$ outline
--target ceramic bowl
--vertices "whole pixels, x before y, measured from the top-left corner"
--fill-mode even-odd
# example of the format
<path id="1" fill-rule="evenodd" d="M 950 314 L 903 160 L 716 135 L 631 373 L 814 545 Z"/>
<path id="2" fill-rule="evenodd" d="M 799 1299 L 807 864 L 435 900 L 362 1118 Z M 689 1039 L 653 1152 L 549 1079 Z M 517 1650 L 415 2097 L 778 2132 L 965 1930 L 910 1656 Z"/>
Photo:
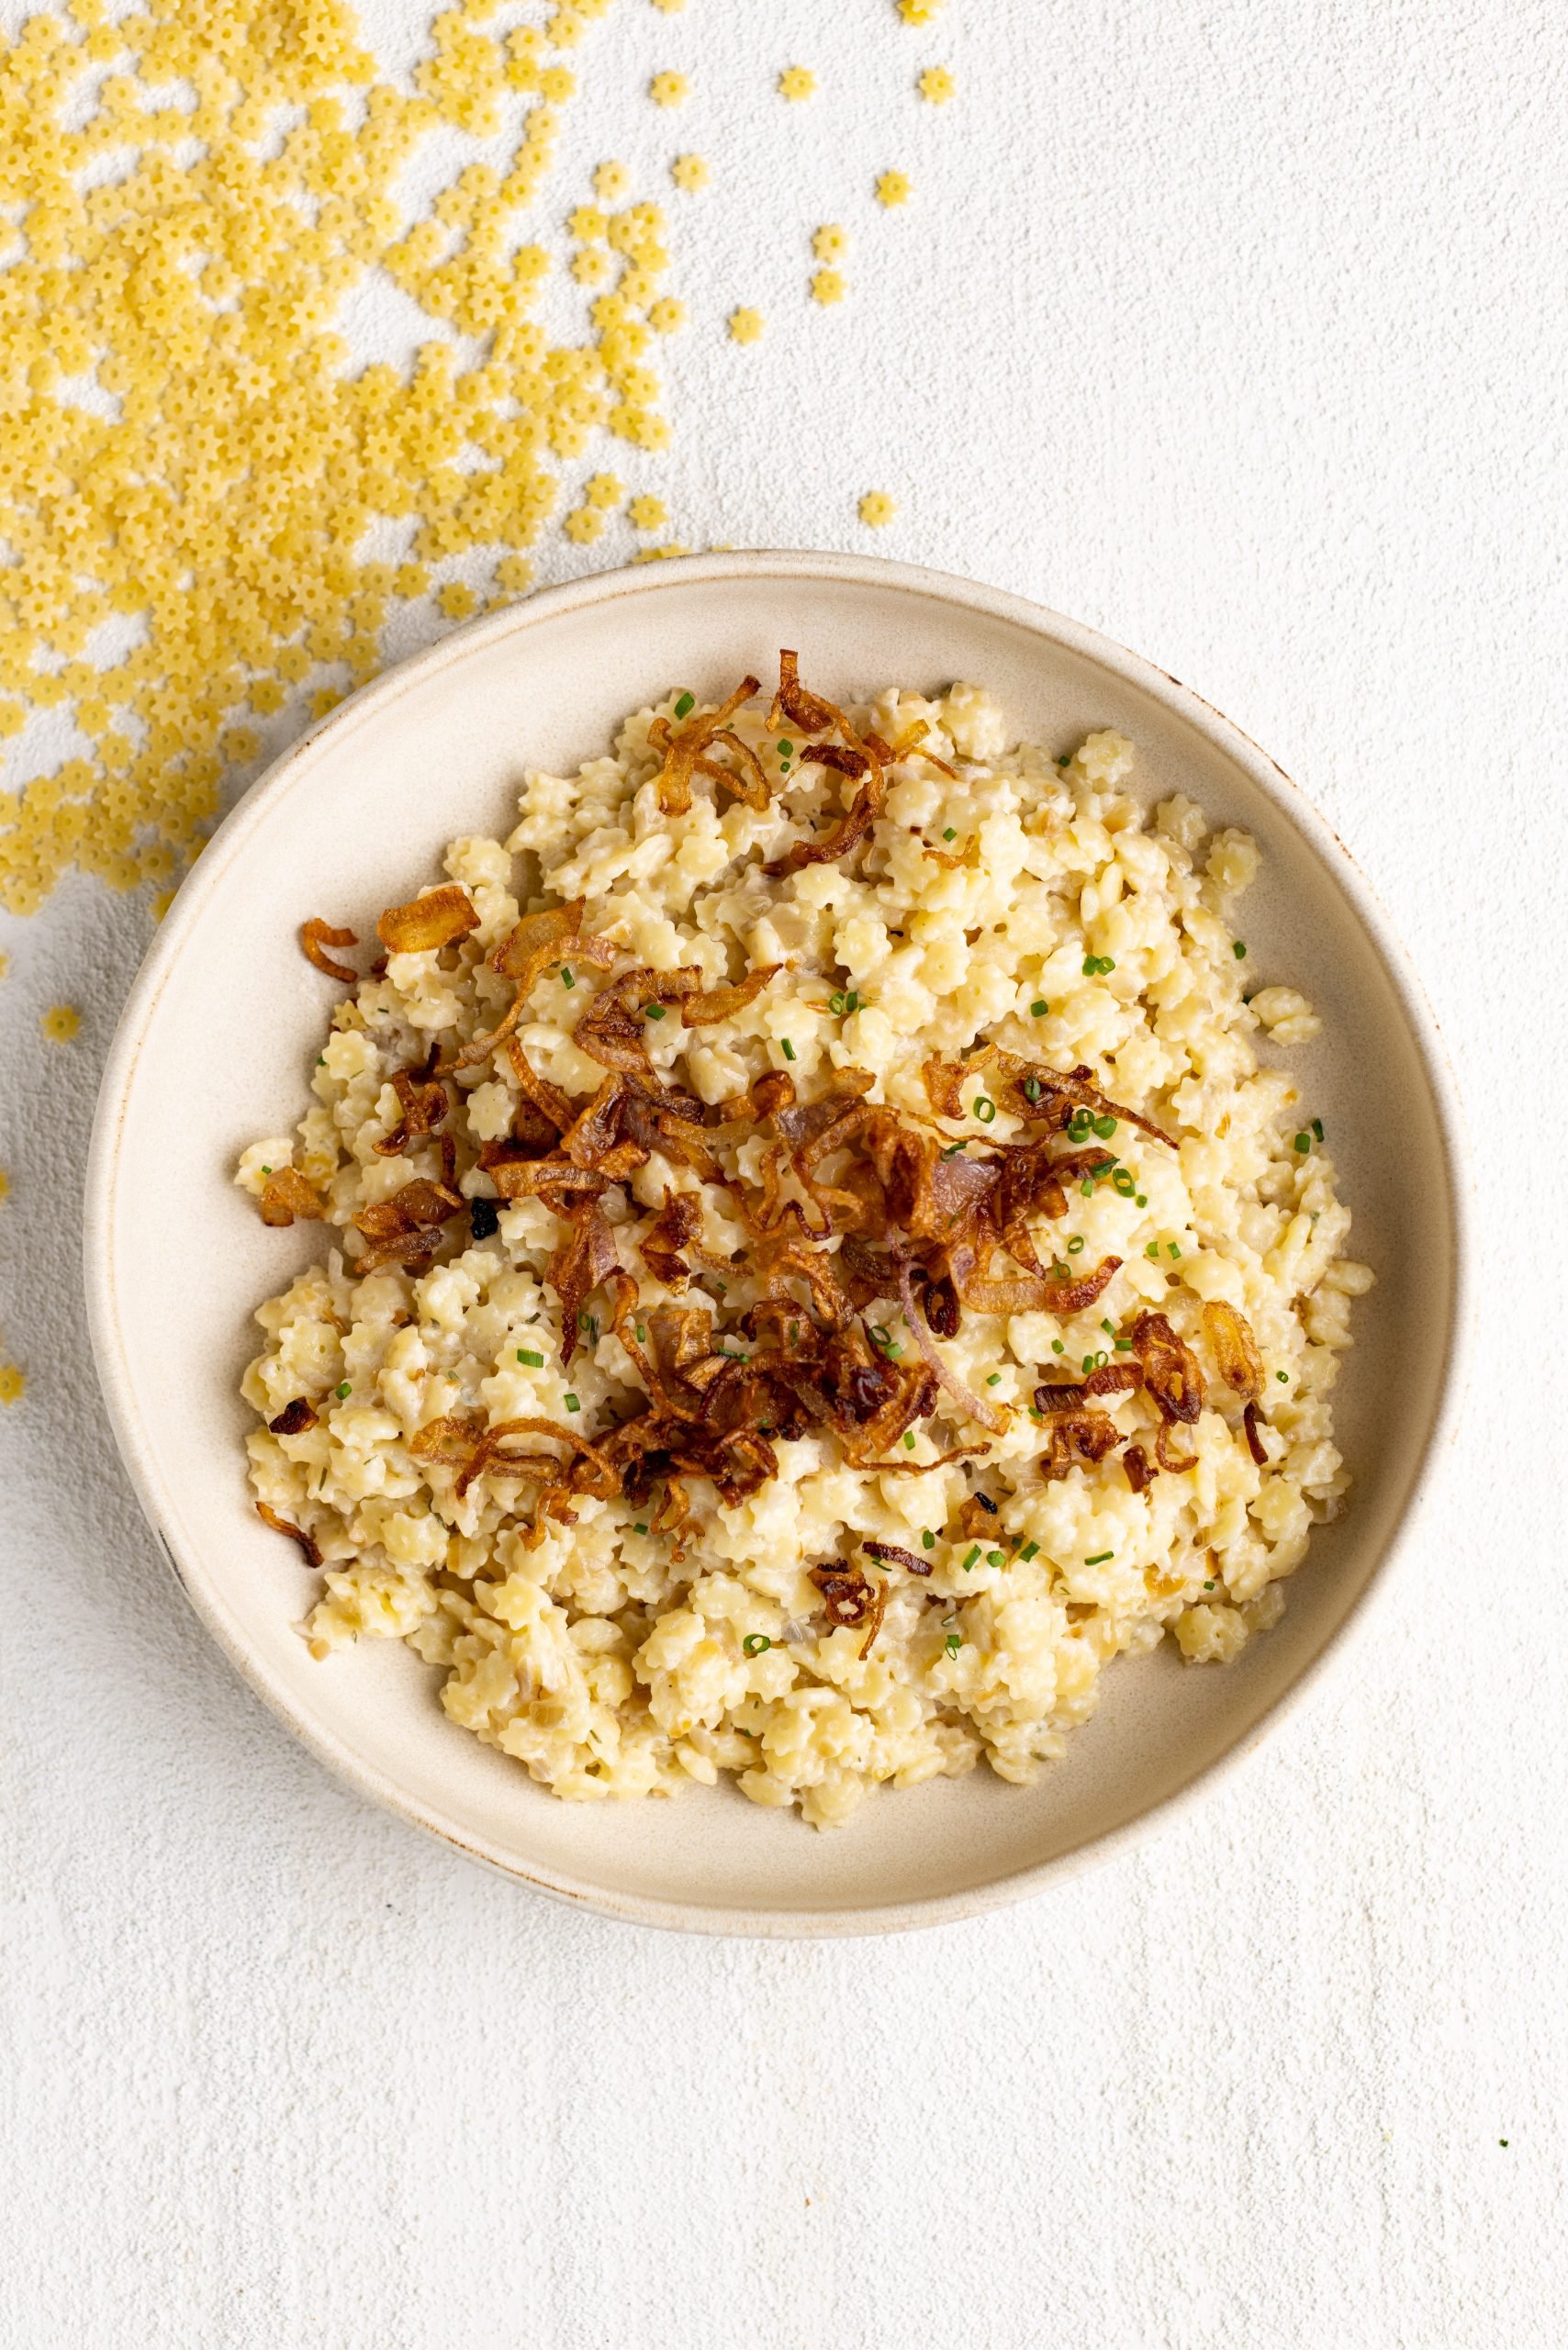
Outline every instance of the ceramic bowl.
<path id="1" fill-rule="evenodd" d="M 1464 1310 L 1463 1182 L 1450 1080 L 1431 1017 L 1367 885 L 1328 829 L 1271 760 L 1190 690 L 1092 632 L 1014 598 L 954 578 L 856 558 L 761 553 L 695 559 L 591 577 L 476 621 L 362 691 L 297 743 L 223 823 L 175 901 L 129 998 L 105 1076 L 87 1181 L 86 1285 L 102 1389 L 133 1483 L 191 1601 L 239 1669 L 315 1751 L 369 1796 L 532 1887 L 622 1918 L 699 1930 L 774 1935 L 862 1932 L 963 1917 L 1034 1892 L 1137 1833 L 1248 1751 L 1336 1653 L 1403 1542 L 1453 1410 Z M 1316 1537 L 1281 1625 L 1226 1668 L 1183 1667 L 1170 1646 L 1107 1672 L 1100 1711 L 1032 1788 L 1006 1785 L 987 1771 L 871 1799 L 846 1828 L 822 1834 L 721 1786 L 669 1803 L 564 1805 L 445 1718 L 432 1673 L 399 1644 L 370 1642 L 319 1663 L 297 1631 L 314 1581 L 252 1511 L 237 1379 L 256 1341 L 251 1313 L 320 1247 L 314 1227 L 268 1231 L 230 1178 L 240 1147 L 297 1117 L 331 992 L 298 953 L 297 923 L 315 912 L 370 933 L 378 911 L 433 878 L 451 834 L 507 831 L 524 764 L 566 768 L 604 750 L 622 714 L 678 683 L 715 699 L 746 670 L 771 675 L 780 643 L 800 648 L 804 677 L 841 702 L 891 680 L 933 690 L 958 677 L 991 688 L 1023 737 L 1054 744 L 1110 725 L 1137 744 L 1137 789 L 1154 799 L 1181 788 L 1219 822 L 1245 824 L 1265 852 L 1245 920 L 1257 970 L 1301 985 L 1324 1017 L 1320 1041 L 1291 1059 L 1329 1124 L 1358 1254 L 1378 1269 L 1337 1397 L 1337 1435 L 1355 1480 L 1350 1507 Z"/>

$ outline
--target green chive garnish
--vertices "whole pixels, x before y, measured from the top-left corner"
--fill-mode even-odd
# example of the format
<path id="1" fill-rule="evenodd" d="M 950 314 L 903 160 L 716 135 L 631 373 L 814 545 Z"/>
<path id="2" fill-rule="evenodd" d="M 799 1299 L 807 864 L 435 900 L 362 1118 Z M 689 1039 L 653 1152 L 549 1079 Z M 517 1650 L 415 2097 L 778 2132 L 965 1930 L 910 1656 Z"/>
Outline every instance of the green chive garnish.
<path id="1" fill-rule="evenodd" d="M 913 1450 L 915 1447 L 915 1439 L 913 1432 L 906 1431 L 903 1439 L 905 1449 Z"/>
<path id="2" fill-rule="evenodd" d="M 791 1041 L 785 1037 L 781 1042 L 781 1050 L 786 1059 L 793 1063 L 797 1057 Z"/>
<path id="3" fill-rule="evenodd" d="M 934 1533 L 928 1529 L 923 1531 L 922 1538 L 923 1547 L 927 1550 L 935 1549 L 935 1538 Z"/>
<path id="4" fill-rule="evenodd" d="M 1061 1356 L 1065 1351 L 1065 1344 L 1058 1339 L 1054 1339 L 1051 1343 L 1053 1352 Z"/>
<path id="5" fill-rule="evenodd" d="M 542 1352 L 519 1348 L 517 1351 L 516 1359 L 520 1363 L 535 1368 L 543 1368 L 544 1358 Z"/>
<path id="6" fill-rule="evenodd" d="M 986 1382 L 988 1386 L 993 1387 L 1001 1382 L 1002 1373 L 994 1373 L 988 1376 Z"/>
<path id="7" fill-rule="evenodd" d="M 578 1397 L 572 1393 L 567 1393 L 564 1399 L 567 1410 L 574 1413 L 580 1410 L 580 1403 Z"/>
<path id="8" fill-rule="evenodd" d="M 1074 1236 L 1067 1244 L 1067 1250 L 1070 1255 L 1075 1255 L 1081 1252 L 1086 1244 L 1082 1236 Z"/>
<path id="9" fill-rule="evenodd" d="M 1044 998 L 1035 1000 L 1030 1006 L 1032 1015 L 1037 1018 L 1045 1016 L 1048 1013 L 1049 1008 L 1048 1002 Z"/>
<path id="10" fill-rule="evenodd" d="M 1294 1148 L 1297 1154 L 1306 1154 L 1311 1148 L 1312 1136 L 1307 1131 L 1302 1131 L 1294 1137 Z"/>
<path id="11" fill-rule="evenodd" d="M 1237 960 L 1245 959 L 1248 951 L 1245 943 L 1238 940 L 1233 943 L 1233 954 Z"/>
<path id="12" fill-rule="evenodd" d="M 981 1554 L 980 1546 L 976 1544 L 971 1549 L 962 1564 L 962 1568 L 965 1572 L 971 1571 L 973 1566 L 979 1560 Z"/>
<path id="13" fill-rule="evenodd" d="M 1115 1557 L 1113 1550 L 1085 1558 L 1084 1565 L 1091 1566 L 1110 1561 Z"/>
<path id="14" fill-rule="evenodd" d="M 987 1553 L 987 1562 L 994 1568 L 1001 1568 L 1005 1562 L 1005 1553 L 999 1550 L 992 1550 Z"/>
<path id="15" fill-rule="evenodd" d="M 949 827 L 944 831 L 942 837 L 946 842 L 950 842 L 957 837 L 956 829 Z"/>
<path id="16" fill-rule="evenodd" d="M 674 714 L 678 719 L 683 719 L 689 714 L 694 707 L 694 697 L 689 692 L 683 692 L 674 705 Z"/>
<path id="17" fill-rule="evenodd" d="M 1034 1557 L 1037 1555 L 1039 1548 L 1039 1544 L 1032 1539 L 1025 1543 L 1020 1553 L 1021 1560 L 1025 1562 L 1032 1561 Z"/>
<path id="18" fill-rule="evenodd" d="M 955 1657 L 962 1644 L 961 1635 L 954 1631 L 946 1635 L 944 1645 L 948 1657 Z"/>
<path id="19" fill-rule="evenodd" d="M 780 737 L 778 743 L 777 747 L 780 755 L 785 758 L 792 757 L 794 753 L 794 747 L 791 742 Z"/>
<path id="20" fill-rule="evenodd" d="M 1178 1245 L 1174 1243 L 1167 1244 L 1167 1254 L 1172 1259 L 1178 1259 L 1182 1253 Z"/>
<path id="21" fill-rule="evenodd" d="M 745 1636 L 742 1642 L 744 1653 L 749 1657 L 755 1656 L 769 1650 L 772 1644 L 770 1638 L 760 1634 L 753 1633 Z"/>
<path id="22" fill-rule="evenodd" d="M 982 1122 L 988 1125 L 994 1122 L 996 1114 L 996 1106 L 994 1101 L 983 1095 L 976 1098 L 972 1105 L 973 1114 Z"/>
<path id="23" fill-rule="evenodd" d="M 1289 1374 L 1286 1371 L 1281 1370 L 1275 1373 L 1278 1382 L 1288 1383 Z"/>
<path id="24" fill-rule="evenodd" d="M 1319 1142 L 1323 1141 L 1325 1137 L 1325 1132 L 1323 1123 L 1320 1118 L 1315 1118 L 1311 1123 L 1313 1134 Z"/>
<path id="25" fill-rule="evenodd" d="M 346 1399 L 352 1392 L 351 1382 L 345 1381 L 336 1388 L 335 1394 L 339 1400 Z"/>
<path id="26" fill-rule="evenodd" d="M 666 1015 L 666 1007 L 661 1004 L 650 1002 L 643 1007 L 645 1016 L 652 1020 L 662 1020 Z"/>

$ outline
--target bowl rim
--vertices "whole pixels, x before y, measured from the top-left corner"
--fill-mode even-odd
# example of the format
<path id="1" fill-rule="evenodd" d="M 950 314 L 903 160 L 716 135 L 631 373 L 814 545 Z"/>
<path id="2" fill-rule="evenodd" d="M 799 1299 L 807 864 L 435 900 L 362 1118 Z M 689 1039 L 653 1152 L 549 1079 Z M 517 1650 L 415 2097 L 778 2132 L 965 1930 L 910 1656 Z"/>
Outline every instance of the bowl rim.
<path id="1" fill-rule="evenodd" d="M 766 1939 L 869 1935 L 967 1919 L 1033 1896 L 1106 1860 L 1175 1819 L 1269 1740 L 1349 1655 L 1433 1505 L 1434 1469 L 1450 1449 L 1462 1412 L 1475 1309 L 1473 1178 L 1459 1089 L 1438 1021 L 1379 899 L 1345 844 L 1282 768 L 1234 722 L 1170 673 L 1100 632 L 1030 599 L 936 569 L 838 553 L 760 549 L 681 557 L 590 575 L 476 618 L 394 666 L 308 727 L 268 767 L 220 823 L 174 897 L 127 995 L 101 1080 L 84 1177 L 84 1279 L 91 1345 L 110 1426 L 140 1506 L 186 1598 L 237 1672 L 316 1756 L 370 1800 L 517 1883 L 578 1908 L 664 1930 Z M 1334 873 L 1386 972 L 1430 1090 L 1443 1163 L 1453 1263 L 1439 1382 L 1402 1512 L 1350 1607 L 1309 1662 L 1259 1720 L 1147 1809 L 1060 1853 L 960 1891 L 858 1908 L 749 1912 L 625 1894 L 556 1868 L 527 1867 L 390 1783 L 334 1732 L 300 1718 L 283 1685 L 248 1650 L 203 1561 L 166 1530 L 180 1520 L 155 1467 L 120 1339 L 110 1245 L 121 1136 L 129 1095 L 158 1005 L 205 903 L 322 740 L 343 735 L 487 640 L 542 627 L 591 607 L 695 582 L 735 583 L 777 578 L 906 592 L 1018 625 L 1099 665 L 1178 713 L 1239 767 Z"/>

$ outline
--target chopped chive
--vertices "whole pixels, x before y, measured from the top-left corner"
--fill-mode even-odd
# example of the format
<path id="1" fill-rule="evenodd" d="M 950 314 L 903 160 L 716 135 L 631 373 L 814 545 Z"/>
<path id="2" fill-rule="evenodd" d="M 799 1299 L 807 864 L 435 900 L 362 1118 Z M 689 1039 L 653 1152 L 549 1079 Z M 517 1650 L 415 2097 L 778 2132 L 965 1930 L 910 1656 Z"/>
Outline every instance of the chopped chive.
<path id="1" fill-rule="evenodd" d="M 1082 1196 L 1092 1197 L 1094 1191 L 1094 1183 L 1092 1176 L 1085 1179 L 1081 1187 Z"/>
<path id="2" fill-rule="evenodd" d="M 1055 1354 L 1060 1355 L 1065 1352 L 1065 1344 L 1058 1338 L 1051 1341 L 1052 1350 Z"/>
<path id="3" fill-rule="evenodd" d="M 846 1009 L 846 998 L 843 991 L 835 991 L 829 999 L 829 1010 L 836 1016 L 842 1016 Z"/>
<path id="4" fill-rule="evenodd" d="M 580 1408 L 580 1401 L 575 1393 L 567 1393 L 564 1399 L 566 1409 L 570 1412 L 577 1413 Z"/>
<path id="5" fill-rule="evenodd" d="M 1172 1259 L 1178 1259 L 1181 1256 L 1181 1250 L 1178 1245 L 1174 1243 L 1167 1244 L 1167 1254 Z"/>
<path id="6" fill-rule="evenodd" d="M 325 1060 L 324 1056 L 318 1056 L 316 1063 L 318 1067 L 325 1066 Z"/>
<path id="7" fill-rule="evenodd" d="M 694 707 L 694 697 L 689 692 L 683 692 L 677 700 L 674 706 L 674 713 L 677 718 L 683 719 L 688 716 Z"/>
<path id="8" fill-rule="evenodd" d="M 1145 1255 L 1148 1259 L 1158 1259 L 1159 1252 L 1159 1244 L 1156 1241 L 1152 1241 L 1146 1245 Z"/>
<path id="9" fill-rule="evenodd" d="M 796 1058 L 796 1052 L 790 1039 L 784 1037 L 781 1041 L 781 1049 L 786 1059 L 793 1063 Z"/>
<path id="10" fill-rule="evenodd" d="M 769 1637 L 756 1633 L 752 1633 L 744 1637 L 742 1644 L 745 1654 L 749 1657 L 757 1655 L 770 1649 L 772 1644 Z"/>
<path id="11" fill-rule="evenodd" d="M 1075 1255 L 1081 1252 L 1085 1245 L 1083 1236 L 1078 1235 L 1070 1239 L 1067 1244 L 1067 1250 L 1070 1255 Z"/>
<path id="12" fill-rule="evenodd" d="M 989 1375 L 986 1382 L 988 1386 L 993 1387 L 1001 1382 L 1002 1375 L 999 1372 Z"/>
<path id="13" fill-rule="evenodd" d="M 1290 1374 L 1286 1371 L 1281 1370 L 1275 1373 L 1277 1381 L 1283 1383 L 1288 1383 Z"/>
<path id="14" fill-rule="evenodd" d="M 560 972 L 560 977 L 563 983 L 567 989 L 571 989 L 575 984 L 574 975 L 568 967 L 563 966 Z"/>
<path id="15" fill-rule="evenodd" d="M 878 1345 L 884 1348 L 890 1342 L 891 1333 L 886 1326 L 880 1324 L 869 1325 L 871 1337 Z"/>
<path id="16" fill-rule="evenodd" d="M 1232 952 L 1237 960 L 1245 959 L 1248 951 L 1245 943 L 1238 940 L 1233 943 Z"/>
<path id="17" fill-rule="evenodd" d="M 958 1155 L 961 1155 L 965 1149 L 965 1145 L 961 1140 L 944 1149 L 940 1155 L 944 1161 L 947 1160 Z"/>
<path id="18" fill-rule="evenodd" d="M 273 1171 L 271 1165 L 263 1165 L 261 1169 L 263 1174 L 270 1175 Z"/>
<path id="19" fill-rule="evenodd" d="M 792 757 L 794 754 L 794 747 L 791 742 L 780 737 L 778 743 L 777 747 L 781 757 L 788 758 Z"/>
<path id="20" fill-rule="evenodd" d="M 596 1341 L 599 1334 L 597 1317 L 587 1311 L 581 1311 L 578 1315 L 578 1328 Z"/>
<path id="21" fill-rule="evenodd" d="M 971 1571 L 975 1563 L 980 1560 L 981 1553 L 980 1544 L 975 1544 L 962 1562 L 962 1569 L 965 1572 Z"/>
<path id="22" fill-rule="evenodd" d="M 986 1554 L 987 1563 L 995 1568 L 999 1568 L 1005 1564 L 1005 1553 L 999 1550 L 992 1550 Z"/>
<path id="23" fill-rule="evenodd" d="M 950 842 L 957 837 L 956 829 L 951 827 L 946 829 L 942 836 L 946 842 Z"/>
<path id="24" fill-rule="evenodd" d="M 1114 1550 L 1086 1557 L 1084 1563 L 1087 1567 L 1113 1561 L 1114 1554 Z"/>
<path id="25" fill-rule="evenodd" d="M 1297 1133 L 1294 1139 L 1294 1148 L 1298 1155 L 1307 1153 L 1311 1148 L 1312 1136 L 1307 1131 Z"/>
<path id="26" fill-rule="evenodd" d="M 1136 1196 L 1136 1205 L 1140 1208 L 1146 1208 L 1148 1204 L 1147 1195 L 1138 1192 Z"/>
<path id="27" fill-rule="evenodd" d="M 1114 1351 L 1132 1351 L 1132 1340 L 1117 1337 L 1114 1342 Z"/>
<path id="28" fill-rule="evenodd" d="M 1049 1006 L 1047 1000 L 1040 998 L 1034 1001 L 1030 1005 L 1031 1015 L 1037 1018 L 1045 1016 L 1048 1013 Z"/>
<path id="29" fill-rule="evenodd" d="M 352 1392 L 352 1383 L 344 1380 L 335 1390 L 335 1394 L 339 1400 L 346 1399 Z"/>
<path id="30" fill-rule="evenodd" d="M 1025 1080 L 1024 1091 L 1026 1098 L 1032 1105 L 1037 1103 L 1040 1098 L 1041 1090 L 1039 1081 L 1037 1078 L 1031 1076 Z"/>
<path id="31" fill-rule="evenodd" d="M 1096 1357 L 1092 1351 L 1082 1356 L 1081 1368 L 1083 1372 L 1088 1373 L 1095 1368 Z"/>
<path id="32" fill-rule="evenodd" d="M 1038 1553 L 1039 1544 L 1032 1539 L 1025 1544 L 1020 1553 L 1021 1560 L 1025 1562 L 1030 1561 Z"/>
<path id="33" fill-rule="evenodd" d="M 975 1098 L 972 1106 L 972 1113 L 983 1123 L 989 1125 L 994 1122 L 996 1114 L 996 1104 L 991 1098 L 981 1095 Z"/>
<path id="34" fill-rule="evenodd" d="M 1092 1123 L 1095 1134 L 1102 1139 L 1108 1139 L 1115 1133 L 1118 1122 L 1114 1115 L 1104 1114 L 1095 1118 Z"/>
<path id="35" fill-rule="evenodd" d="M 633 1531 L 641 1536 L 646 1536 L 649 1530 L 647 1524 L 644 1522 L 637 1522 L 634 1526 Z"/>
<path id="36" fill-rule="evenodd" d="M 516 1351 L 516 1359 L 521 1363 L 532 1368 L 542 1368 L 545 1360 L 542 1352 L 520 1348 Z"/>
<path id="37" fill-rule="evenodd" d="M 913 1431 L 906 1431 L 902 1439 L 906 1449 L 915 1449 L 915 1439 Z"/>
<path id="38" fill-rule="evenodd" d="M 1323 1141 L 1325 1137 L 1324 1126 L 1321 1118 L 1314 1118 L 1311 1125 L 1313 1134 L 1319 1142 Z"/>
<path id="39" fill-rule="evenodd" d="M 1212 1580 L 1208 1580 L 1204 1582 L 1203 1586 L 1205 1591 L 1213 1591 L 1215 1587 L 1215 1583 Z"/>
<path id="40" fill-rule="evenodd" d="M 962 1636 L 955 1631 L 946 1635 L 944 1645 L 948 1657 L 955 1657 L 962 1644 Z"/>
<path id="41" fill-rule="evenodd" d="M 922 1537 L 923 1549 L 930 1550 L 935 1548 L 935 1536 L 930 1529 L 923 1530 Z"/>
<path id="42" fill-rule="evenodd" d="M 1102 1318 L 1101 1328 L 1110 1335 L 1114 1336 L 1114 1326 L 1109 1318 Z"/>
<path id="43" fill-rule="evenodd" d="M 1124 1167 L 1117 1167 L 1112 1176 L 1113 1188 L 1120 1197 L 1126 1199 L 1135 1197 L 1136 1183 L 1130 1170 Z"/>
<path id="44" fill-rule="evenodd" d="M 855 1013 L 860 1008 L 862 1000 L 857 991 L 850 990 L 846 996 L 846 1010 L 851 1014 Z"/>
<path id="45" fill-rule="evenodd" d="M 651 1020 L 662 1020 L 666 1015 L 666 1007 L 661 1004 L 648 1002 L 643 1007 L 644 1015 Z"/>

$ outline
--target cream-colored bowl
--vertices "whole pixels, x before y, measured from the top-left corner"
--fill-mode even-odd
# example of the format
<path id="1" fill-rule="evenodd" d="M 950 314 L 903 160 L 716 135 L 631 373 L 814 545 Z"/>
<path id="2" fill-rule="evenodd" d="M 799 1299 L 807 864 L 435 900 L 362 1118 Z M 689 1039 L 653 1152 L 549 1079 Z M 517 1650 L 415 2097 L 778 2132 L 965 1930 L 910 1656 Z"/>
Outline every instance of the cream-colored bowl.
<path id="1" fill-rule="evenodd" d="M 1267 757 L 1199 699 L 1141 660 L 1032 604 L 954 578 L 856 558 L 751 553 L 595 576 L 476 621 L 366 688 L 299 741 L 226 821 L 180 892 L 130 995 L 104 1080 L 86 1184 L 86 1286 L 97 1362 L 111 1420 L 143 1505 L 190 1599 L 241 1671 L 309 1745 L 370 1796 L 538 1889 L 624 1918 L 702 1930 L 778 1935 L 858 1932 L 966 1916 L 1034 1891 L 1135 1833 L 1250 1747 L 1329 1659 L 1404 1539 L 1453 1410 L 1464 1312 L 1463 1181 L 1451 1087 L 1432 1020 L 1365 883 L 1327 827 Z M 332 992 L 299 955 L 297 925 L 314 913 L 369 934 L 378 911 L 434 877 L 451 834 L 507 831 L 524 765 L 562 767 L 603 751 L 622 714 L 678 683 L 716 698 L 747 669 L 767 677 L 783 644 L 800 648 L 804 677 L 840 701 L 893 680 L 932 690 L 958 677 L 986 685 L 1024 737 L 1053 744 L 1109 725 L 1135 739 L 1137 789 L 1156 798 L 1178 789 L 1260 838 L 1265 874 L 1247 901 L 1248 937 L 1259 973 L 1300 983 L 1324 1016 L 1321 1041 L 1294 1058 L 1329 1123 L 1358 1254 L 1377 1267 L 1337 1401 L 1337 1434 L 1356 1481 L 1348 1514 L 1315 1537 L 1281 1625 L 1229 1667 L 1186 1668 L 1169 1647 L 1108 1671 L 1100 1712 L 1031 1789 L 1006 1785 L 987 1771 L 873 1798 L 846 1828 L 823 1834 L 721 1787 L 666 1803 L 564 1805 L 445 1718 L 431 1673 L 399 1644 L 372 1643 L 317 1663 L 297 1629 L 315 1581 L 254 1515 L 245 1480 L 240 1373 L 256 1341 L 251 1313 L 322 1245 L 312 1226 L 268 1231 L 230 1178 L 240 1147 L 297 1117 Z"/>

